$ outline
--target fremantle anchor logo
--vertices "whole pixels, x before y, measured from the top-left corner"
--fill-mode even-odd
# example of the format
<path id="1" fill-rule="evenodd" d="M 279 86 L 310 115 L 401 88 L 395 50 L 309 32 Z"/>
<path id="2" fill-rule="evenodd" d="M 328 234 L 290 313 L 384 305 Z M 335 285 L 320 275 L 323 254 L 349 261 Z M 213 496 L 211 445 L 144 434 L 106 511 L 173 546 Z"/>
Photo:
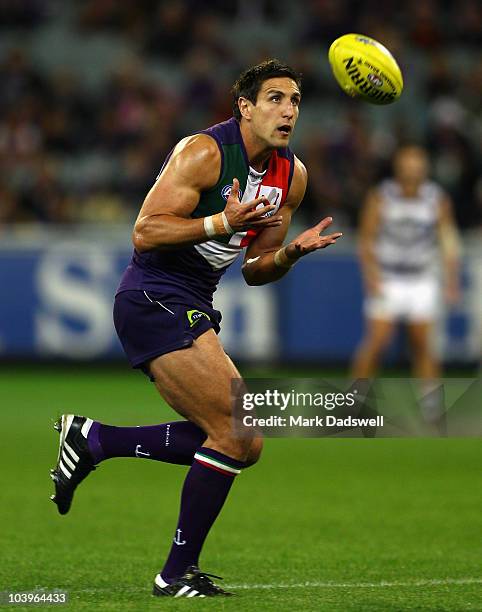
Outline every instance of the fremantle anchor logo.
<path id="1" fill-rule="evenodd" d="M 136 457 L 150 457 L 150 453 L 149 452 L 145 453 L 141 451 L 140 450 L 141 446 L 139 443 L 136 447 L 135 452 Z"/>
<path id="2" fill-rule="evenodd" d="M 224 186 L 221 191 L 221 196 L 226 200 L 226 202 L 229 197 L 232 188 L 232 184 L 230 184 Z M 243 193 L 240 188 L 238 192 L 239 200 L 241 201 L 243 194 Z"/>
<path id="3" fill-rule="evenodd" d="M 181 540 L 181 535 L 182 531 L 181 529 L 177 529 L 176 531 L 176 535 L 173 540 L 173 542 L 177 545 L 182 545 L 186 544 L 186 540 Z"/>

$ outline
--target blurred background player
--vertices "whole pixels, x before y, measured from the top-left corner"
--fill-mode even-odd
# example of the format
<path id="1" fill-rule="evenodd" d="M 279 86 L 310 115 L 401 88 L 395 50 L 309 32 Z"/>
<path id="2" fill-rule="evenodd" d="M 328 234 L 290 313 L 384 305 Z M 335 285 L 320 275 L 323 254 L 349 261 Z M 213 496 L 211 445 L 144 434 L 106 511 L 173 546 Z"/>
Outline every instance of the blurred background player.
<path id="1" fill-rule="evenodd" d="M 395 153 L 393 164 L 393 177 L 384 181 L 368 193 L 361 215 L 359 238 L 359 253 L 365 289 L 365 302 L 366 332 L 354 358 L 352 375 L 356 378 L 369 378 L 374 376 L 399 322 L 406 323 L 410 342 L 413 376 L 428 381 L 437 380 L 440 375 L 440 363 L 432 343 L 432 330 L 441 311 L 442 297 L 449 304 L 454 304 L 459 298 L 459 238 L 452 214 L 451 201 L 441 187 L 429 179 L 429 160 L 426 152 L 421 146 L 401 146 Z M 442 269 L 443 288 L 440 275 Z"/>

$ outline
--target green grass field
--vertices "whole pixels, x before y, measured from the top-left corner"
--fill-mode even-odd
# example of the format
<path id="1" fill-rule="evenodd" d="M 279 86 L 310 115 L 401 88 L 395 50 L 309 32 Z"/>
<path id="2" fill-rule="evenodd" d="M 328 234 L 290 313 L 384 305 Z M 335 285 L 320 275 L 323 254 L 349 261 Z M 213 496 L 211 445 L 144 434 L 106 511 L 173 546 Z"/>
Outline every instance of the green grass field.
<path id="1" fill-rule="evenodd" d="M 163 601 L 150 595 L 152 581 L 169 548 L 177 516 L 179 494 L 186 468 L 137 459 L 117 459 L 106 462 L 79 488 L 71 513 L 61 518 L 48 498 L 53 490 L 48 471 L 56 462 L 58 436 L 51 425 L 60 412 L 76 412 L 119 425 L 156 423 L 174 416 L 159 400 L 154 389 L 141 374 L 124 369 L 0 368 L 1 425 L 0 590 L 62 589 L 69 592 L 69 604 L 54 609 L 126 611 L 175 610 L 312 610 L 321 611 L 482 610 L 481 485 L 482 447 L 480 439 L 449 440 L 427 439 L 268 439 L 263 460 L 238 478 L 228 501 L 209 538 L 202 557 L 202 569 L 225 576 L 225 584 L 238 594 L 234 599 Z"/>

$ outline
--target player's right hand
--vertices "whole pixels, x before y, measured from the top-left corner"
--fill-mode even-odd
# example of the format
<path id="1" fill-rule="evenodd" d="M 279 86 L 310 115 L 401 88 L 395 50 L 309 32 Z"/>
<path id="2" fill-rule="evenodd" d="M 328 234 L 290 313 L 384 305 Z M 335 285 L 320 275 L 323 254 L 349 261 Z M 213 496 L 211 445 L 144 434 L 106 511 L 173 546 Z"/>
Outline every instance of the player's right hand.
<path id="1" fill-rule="evenodd" d="M 244 231 L 251 229 L 263 229 L 269 227 L 276 227 L 282 224 L 282 217 L 278 214 L 271 216 L 264 216 L 272 212 L 277 207 L 271 204 L 265 196 L 260 197 L 246 203 L 241 203 L 239 199 L 239 182 L 237 178 L 233 178 L 233 185 L 224 210 L 228 223 L 235 232 Z"/>

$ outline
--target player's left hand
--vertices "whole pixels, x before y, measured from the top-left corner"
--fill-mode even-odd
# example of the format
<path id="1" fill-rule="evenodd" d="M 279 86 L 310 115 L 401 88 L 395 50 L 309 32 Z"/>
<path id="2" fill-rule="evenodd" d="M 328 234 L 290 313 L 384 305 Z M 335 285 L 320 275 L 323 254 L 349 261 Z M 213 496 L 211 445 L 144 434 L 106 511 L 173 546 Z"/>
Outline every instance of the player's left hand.
<path id="1" fill-rule="evenodd" d="M 321 249 L 333 244 L 342 236 L 341 231 L 323 236 L 321 234 L 326 228 L 330 226 L 333 221 L 332 217 L 325 217 L 318 224 L 302 233 L 290 243 L 286 247 L 286 254 L 289 258 L 296 259 L 316 250 Z"/>

